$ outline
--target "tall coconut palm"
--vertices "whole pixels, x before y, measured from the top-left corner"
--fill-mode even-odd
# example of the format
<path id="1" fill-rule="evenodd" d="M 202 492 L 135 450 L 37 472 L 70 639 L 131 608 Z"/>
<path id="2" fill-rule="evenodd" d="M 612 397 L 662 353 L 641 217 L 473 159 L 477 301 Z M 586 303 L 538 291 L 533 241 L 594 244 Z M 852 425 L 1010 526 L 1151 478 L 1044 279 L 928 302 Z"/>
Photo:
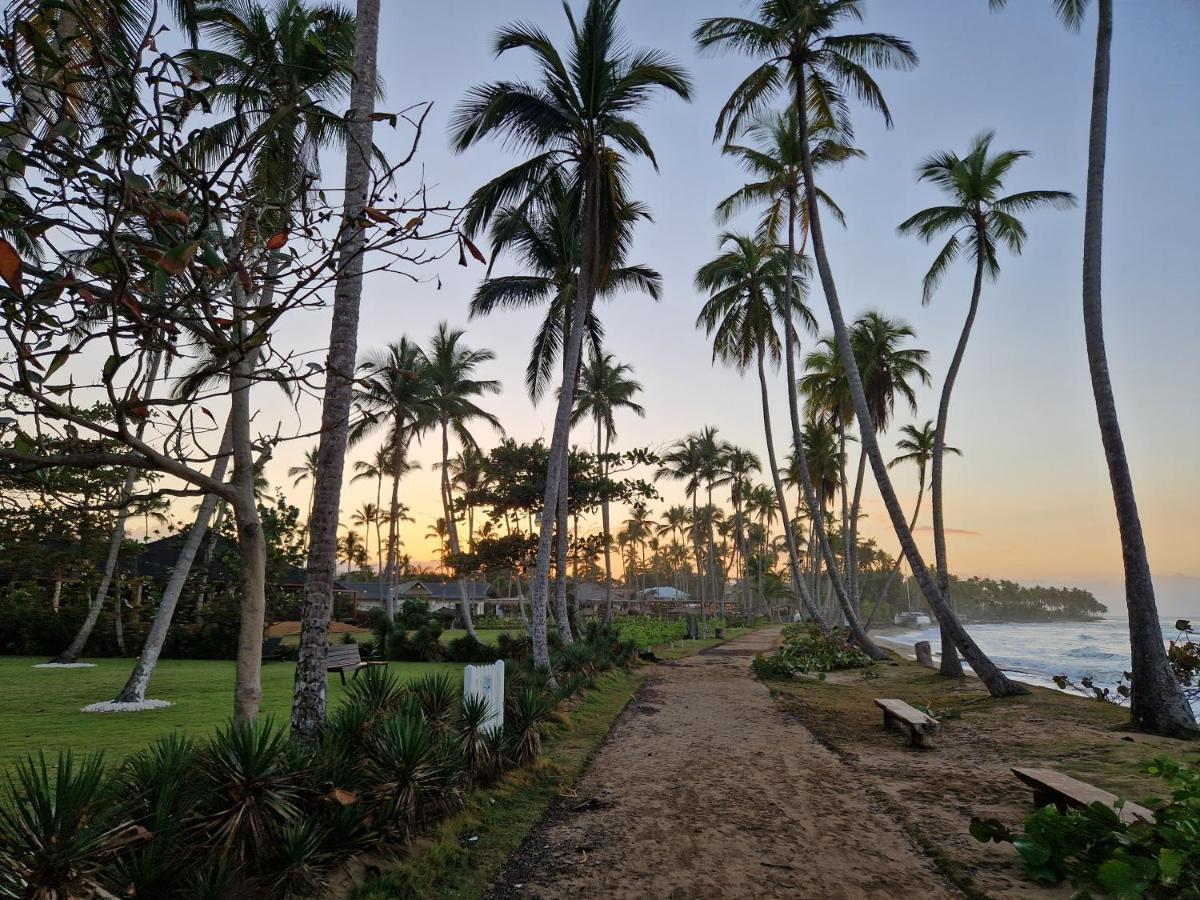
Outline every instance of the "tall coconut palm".
<path id="1" fill-rule="evenodd" d="M 844 33 L 842 25 L 862 20 L 862 0 L 758 0 L 755 18 L 722 17 L 704 21 L 693 35 L 702 48 L 726 46 L 765 60 L 737 87 L 717 118 L 716 134 L 737 134 L 745 117 L 753 115 L 780 90 L 797 109 L 803 177 L 813 252 L 871 467 L 892 524 L 899 537 L 912 570 L 935 613 L 950 620 L 953 642 L 995 697 L 1028 692 L 1008 678 L 983 652 L 954 616 L 917 547 L 892 484 L 874 427 L 826 249 L 817 195 L 810 140 L 810 123 L 833 121 L 843 133 L 850 128 L 850 96 L 880 112 L 890 127 L 891 116 L 886 102 L 868 67 L 912 69 L 918 57 L 906 41 L 884 33 Z"/>
<path id="2" fill-rule="evenodd" d="M 369 353 L 359 368 L 361 373 L 355 392 L 355 402 L 362 414 L 349 431 L 349 443 L 353 447 L 380 428 L 385 431 L 384 447 L 389 456 L 386 469 L 392 480 L 387 518 L 389 525 L 386 557 L 379 578 L 384 594 L 386 614 L 392 620 L 397 612 L 391 586 L 395 584 L 398 547 L 398 518 L 400 482 L 406 472 L 416 466 L 407 459 L 412 440 L 420 439 L 435 422 L 435 413 L 430 399 L 431 389 L 428 373 L 428 361 L 424 351 L 405 336 L 381 350 Z M 383 588 L 385 576 L 388 586 Z"/>
<path id="3" fill-rule="evenodd" d="M 911 424 L 903 426 L 900 430 L 903 437 L 897 441 L 896 448 L 903 452 L 889 461 L 889 470 L 908 463 L 916 465 L 918 472 L 918 492 L 909 526 L 910 530 L 916 527 L 926 487 L 929 462 L 932 458 L 935 439 L 935 428 L 932 420 L 927 420 L 920 428 Z M 871 614 L 866 623 L 868 628 L 878 606 L 886 600 L 903 559 L 902 553 L 898 553 L 897 557 L 881 590 Z M 961 456 L 961 450 L 951 446 L 944 446 L 944 453 Z"/>
<path id="4" fill-rule="evenodd" d="M 500 381 L 476 378 L 477 368 L 495 359 L 494 351 L 484 348 L 470 348 L 464 344 L 465 331 L 451 328 L 445 321 L 438 325 L 427 349 L 424 376 L 428 385 L 427 402 L 440 431 L 441 441 L 441 493 L 450 553 L 457 557 L 461 553 L 449 466 L 450 452 L 449 437 L 452 430 L 462 447 L 476 447 L 476 442 L 468 427 L 475 420 L 481 421 L 503 434 L 499 419 L 479 406 L 476 401 L 485 396 L 498 394 L 501 388 Z M 460 612 L 468 635 L 476 637 L 465 576 L 460 575 Z"/>
<path id="5" fill-rule="evenodd" d="M 1109 371 L 1103 326 L 1102 289 L 1103 200 L 1107 142 L 1107 124 L 1113 28 L 1113 0 L 1097 0 L 1098 18 L 1091 105 L 1083 251 L 1082 303 L 1089 372 L 1121 539 L 1133 674 L 1130 709 L 1135 726 L 1144 731 L 1169 735 L 1192 735 L 1196 729 L 1196 719 L 1169 664 L 1164 648 L 1153 581 Z M 1069 29 L 1079 31 L 1092 0 L 1054 0 L 1055 12 Z M 1006 0 L 989 0 L 992 8 L 1003 8 Z"/>
<path id="6" fill-rule="evenodd" d="M 364 546 L 369 554 L 370 531 L 374 530 L 379 535 L 379 524 L 382 517 L 376 504 L 367 501 L 361 504 L 359 508 L 351 514 L 351 523 L 365 530 Z M 377 545 L 376 552 L 377 561 L 381 555 L 382 547 Z"/>
<path id="7" fill-rule="evenodd" d="M 578 284 L 563 354 L 565 377 L 559 397 L 552 436 L 533 590 L 533 636 L 535 665 L 544 669 L 550 665 L 545 626 L 552 539 L 574 398 L 574 377 L 580 366 L 584 324 L 592 307 L 606 259 L 616 258 L 613 238 L 623 217 L 625 170 L 629 156 L 654 157 L 649 141 L 633 116 L 660 89 L 688 99 L 691 85 L 684 71 L 659 52 L 632 50 L 625 45 L 617 22 L 619 0 L 590 0 L 579 22 L 565 5 L 571 36 L 565 59 L 546 34 L 534 25 L 519 24 L 502 28 L 494 44 L 498 54 L 519 48 L 532 52 L 540 66 L 540 83 L 498 82 L 473 88 L 455 115 L 451 126 L 453 145 L 461 152 L 491 134 L 505 135 L 515 144 L 535 151 L 532 156 L 477 190 L 470 200 L 464 229 L 471 234 L 506 206 L 524 207 L 540 196 L 550 181 L 561 172 L 569 192 L 579 196 L 581 246 Z"/>
<path id="8" fill-rule="evenodd" d="M 750 480 L 753 475 L 761 470 L 761 463 L 757 455 L 747 449 L 734 446 L 725 454 L 724 465 L 730 491 L 730 502 L 734 510 L 733 536 L 742 568 L 741 578 L 745 610 L 745 614 L 748 621 L 752 614 L 752 603 L 750 591 L 749 566 L 749 557 L 745 514 L 746 510 L 746 495 L 750 488 Z"/>
<path id="9" fill-rule="evenodd" d="M 999 247 L 1004 244 L 1014 255 L 1021 252 L 1027 233 L 1017 214 L 1045 207 L 1065 208 L 1074 205 L 1074 197 L 1067 192 L 1038 190 L 1003 195 L 1004 180 L 1018 161 L 1032 155 L 1026 150 L 991 151 L 993 132 L 986 132 L 973 139 L 964 157 L 946 150 L 928 157 L 918 167 L 918 180 L 932 183 L 944 191 L 946 203 L 920 211 L 897 226 L 900 234 L 916 234 L 928 242 L 946 233 L 950 234 L 924 277 L 923 303 L 928 303 L 946 272 L 964 251 L 973 262 L 974 280 L 967 315 L 941 391 L 931 466 L 931 494 L 936 564 L 939 589 L 949 602 L 949 570 L 945 535 L 942 460 L 951 398 L 977 313 L 985 276 L 994 281 L 1000 274 Z M 942 652 L 942 674 L 961 675 L 961 668 L 954 654 Z M 943 647 L 949 646 L 949 634 L 943 630 Z"/>
<path id="10" fill-rule="evenodd" d="M 594 421 L 596 429 L 596 451 L 601 481 L 607 479 L 609 468 L 608 456 L 617 433 L 615 418 L 618 411 L 627 411 L 643 418 L 645 409 L 632 398 L 642 390 L 640 383 L 632 378 L 633 370 L 629 364 L 617 363 L 612 354 L 594 352 L 581 371 L 571 423 L 576 424 L 590 418 Z M 610 621 L 612 616 L 612 585 L 610 502 L 606 488 L 601 500 L 602 533 L 604 548 L 605 580 L 605 618 Z"/>
<path id="11" fill-rule="evenodd" d="M 719 243 L 725 252 L 696 272 L 696 289 L 710 293 L 697 319 L 697 327 L 703 326 L 713 339 L 713 358 L 725 361 L 742 372 L 753 363 L 757 371 L 768 460 L 782 520 L 794 588 L 812 618 L 823 627 L 827 627 L 808 591 L 801 573 L 799 553 L 777 462 L 771 418 L 767 374 L 767 364 L 777 367 L 783 351 L 776 323 L 777 319 L 790 318 L 785 306 L 790 300 L 792 311 L 807 329 L 815 330 L 815 319 L 804 301 L 799 284 L 789 291 L 784 283 L 792 270 L 803 271 L 787 262 L 786 252 L 745 235 L 725 233 Z"/>
<path id="12" fill-rule="evenodd" d="M 357 0 L 350 106 L 345 118 L 346 150 L 343 210 L 337 238 L 338 264 L 333 303 L 322 410 L 318 474 L 314 491 L 317 499 L 311 526 L 300 646 L 291 717 L 292 735 L 303 742 L 314 742 L 325 722 L 327 698 L 327 653 L 333 604 L 333 581 L 336 565 L 336 538 L 358 349 L 357 337 L 364 268 L 366 206 L 370 195 L 374 116 L 377 87 L 377 61 L 380 0 Z"/>
<path id="13" fill-rule="evenodd" d="M 450 459 L 448 465 L 452 486 L 459 489 L 463 495 L 467 529 L 468 552 L 473 552 L 475 537 L 474 514 L 474 505 L 471 500 L 471 495 L 483 488 L 488 481 L 485 454 L 476 446 L 464 446 L 459 453 Z M 486 529 L 491 523 L 485 523 Z"/>

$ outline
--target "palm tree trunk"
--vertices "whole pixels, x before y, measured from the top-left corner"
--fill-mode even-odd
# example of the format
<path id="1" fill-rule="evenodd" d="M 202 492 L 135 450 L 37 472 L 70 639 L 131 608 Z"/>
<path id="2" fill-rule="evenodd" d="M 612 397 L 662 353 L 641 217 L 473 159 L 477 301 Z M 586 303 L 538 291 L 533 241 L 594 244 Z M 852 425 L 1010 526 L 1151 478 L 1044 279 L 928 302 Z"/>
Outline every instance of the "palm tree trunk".
<path id="1" fill-rule="evenodd" d="M 146 691 L 164 646 L 178 601 L 186 584 L 191 568 L 206 535 L 210 520 L 217 506 L 218 496 L 210 493 L 203 497 L 193 523 L 186 536 L 161 599 L 137 662 L 125 685 L 114 701 L 118 703 L 139 703 L 145 700 Z M 224 480 L 232 444 L 232 431 L 228 422 L 210 477 L 215 481 Z"/>
<path id="2" fill-rule="evenodd" d="M 903 550 L 899 552 L 873 608 L 864 625 L 868 630 L 881 603 L 886 601 L 903 560 Z M 924 493 L 925 481 L 923 470 L 920 474 L 920 486 L 912 517 L 909 523 L 910 532 L 916 527 Z"/>
<path id="3" fill-rule="evenodd" d="M 849 532 L 847 544 L 847 569 L 850 597 L 857 613 L 861 614 L 861 594 L 859 584 L 858 527 L 860 516 L 862 495 L 865 477 L 866 457 L 865 451 L 860 449 L 855 485 L 849 519 Z"/>
<path id="4" fill-rule="evenodd" d="M 120 503 L 100 580 L 84 620 L 69 646 L 51 662 L 63 664 L 76 663 L 82 655 L 104 605 L 118 562 L 121 548 L 125 535 L 125 525 L 129 513 L 128 504 L 133 494 L 139 471 L 131 467 L 127 472 L 120 497 Z M 162 354 L 156 351 L 150 357 L 141 390 L 144 399 L 149 400 L 153 388 Z M 141 440 L 148 422 L 148 417 L 139 421 L 135 428 L 136 439 Z"/>
<path id="5" fill-rule="evenodd" d="M 567 599 L 567 566 L 569 535 L 568 496 L 569 468 L 569 459 L 563 459 L 563 474 L 560 478 L 556 517 L 555 584 L 555 616 L 559 638 L 564 647 L 573 643 Z M 562 454 L 565 458 L 568 445 L 564 443 Z"/>
<path id="6" fill-rule="evenodd" d="M 547 477 L 540 517 L 539 541 L 534 578 L 531 589 L 533 613 L 533 654 L 535 667 L 549 669 L 550 661 L 546 630 L 546 617 L 549 593 L 549 575 L 560 478 L 566 477 L 562 448 L 569 443 L 570 421 L 574 403 L 575 373 L 579 370 L 585 326 L 595 293 L 599 254 L 599 223 L 598 172 L 593 161 L 584 175 L 585 186 L 583 205 L 582 257 L 568 335 L 563 349 L 564 377 L 558 400 L 549 455 Z"/>
<path id="7" fill-rule="evenodd" d="M 613 617 L 612 588 L 611 537 L 610 512 L 608 496 L 605 490 L 601 503 L 603 548 L 605 572 L 605 622 L 611 622 Z M 607 464 L 605 460 L 608 450 L 608 442 L 605 440 L 602 448 L 602 419 L 598 414 L 596 418 L 597 428 L 597 452 L 600 457 L 600 471 L 602 482 L 607 480 Z"/>
<path id="8" fill-rule="evenodd" d="M 775 450 L 771 420 L 768 386 L 764 362 L 764 349 L 760 340 L 757 356 L 757 370 L 759 379 L 763 420 L 769 467 L 784 531 L 789 565 L 794 589 L 811 618 L 826 635 L 830 633 L 828 623 L 815 604 L 807 587 L 801 570 L 795 532 L 781 478 Z"/>
<path id="9" fill-rule="evenodd" d="M 1100 0 L 1089 143 L 1083 261 L 1083 315 L 1090 376 L 1104 452 L 1110 478 L 1121 540 L 1132 660 L 1131 713 L 1134 724 L 1142 731 L 1177 736 L 1195 736 L 1196 720 L 1166 658 L 1151 573 L 1109 373 L 1103 329 L 1102 280 L 1103 195 L 1113 13 L 1113 0 Z"/>
<path id="10" fill-rule="evenodd" d="M 441 483 L 442 499 L 450 553 L 457 559 L 460 554 L 460 545 L 457 524 L 453 507 L 453 496 L 449 473 L 449 456 L 448 421 L 444 419 L 441 423 L 442 452 Z M 468 591 L 468 582 L 456 562 L 455 568 L 459 585 L 460 612 L 466 631 L 470 637 L 477 640 Z"/>
<path id="11" fill-rule="evenodd" d="M 812 244 L 818 270 L 858 420 L 862 439 L 882 498 L 910 565 L 939 620 L 948 623 L 952 644 L 959 649 L 994 697 L 1028 693 L 1027 689 L 1009 679 L 978 646 L 954 615 L 921 556 L 906 522 L 880 449 L 833 278 L 823 238 L 809 142 L 804 68 L 797 68 L 796 94 L 803 170 Z"/>
<path id="12" fill-rule="evenodd" d="M 314 512 L 310 525 L 311 544 L 309 549 L 299 658 L 297 667 L 291 720 L 292 736 L 305 742 L 315 741 L 326 719 L 327 657 L 332 609 L 334 571 L 336 567 L 336 537 L 356 361 L 359 314 L 363 283 L 365 236 L 362 221 L 370 190 L 380 0 L 358 0 L 355 24 L 354 73 L 347 127 L 344 209 L 338 241 L 338 275 L 335 288 L 316 478 Z"/>
<path id="13" fill-rule="evenodd" d="M 406 447 L 403 433 L 398 423 L 395 428 L 395 445 L 393 449 L 393 469 L 389 513 L 388 547 L 386 566 L 386 585 L 384 574 L 380 575 L 380 588 L 388 621 L 394 621 L 397 612 L 394 591 L 396 581 L 398 558 L 398 534 L 400 513 L 399 490 L 401 475 L 405 465 Z"/>
<path id="14" fill-rule="evenodd" d="M 698 508 L 695 490 L 691 495 L 693 516 L 691 530 L 694 554 L 696 562 L 697 584 L 700 595 L 700 608 L 702 625 L 704 636 L 708 636 L 708 629 L 705 600 L 705 580 L 701 574 L 701 562 L 700 539 L 698 531 Z"/>
<path id="15" fill-rule="evenodd" d="M 786 288 L 785 332 L 786 338 L 785 356 L 788 385 L 788 404 L 794 451 L 796 455 L 806 502 L 811 510 L 816 510 L 816 495 L 803 447 L 796 385 L 795 352 L 797 343 L 791 305 L 792 278 L 789 270 Z M 862 628 L 847 595 L 845 588 L 838 578 L 836 562 L 820 514 L 813 516 L 813 526 L 818 546 L 824 556 L 839 601 L 854 639 L 868 656 L 877 660 L 886 659 L 886 654 L 878 648 Z M 794 264 L 796 197 L 792 191 L 789 201 L 789 244 L 788 266 L 790 270 Z"/>

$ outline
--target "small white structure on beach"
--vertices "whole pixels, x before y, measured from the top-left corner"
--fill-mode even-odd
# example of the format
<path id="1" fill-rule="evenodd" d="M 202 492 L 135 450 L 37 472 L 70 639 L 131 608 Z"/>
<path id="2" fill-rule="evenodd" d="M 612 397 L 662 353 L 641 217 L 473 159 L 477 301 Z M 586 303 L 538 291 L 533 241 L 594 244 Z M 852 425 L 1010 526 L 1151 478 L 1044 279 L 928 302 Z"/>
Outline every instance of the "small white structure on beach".
<path id="1" fill-rule="evenodd" d="M 648 588 L 638 592 L 639 599 L 645 601 L 657 601 L 662 602 L 685 603 L 689 602 L 689 595 L 685 592 L 671 586 L 657 586 Z"/>
<path id="2" fill-rule="evenodd" d="M 933 624 L 932 619 L 927 614 L 917 611 L 903 611 L 896 614 L 894 618 L 894 624 L 898 626 L 914 628 L 926 628 Z"/>

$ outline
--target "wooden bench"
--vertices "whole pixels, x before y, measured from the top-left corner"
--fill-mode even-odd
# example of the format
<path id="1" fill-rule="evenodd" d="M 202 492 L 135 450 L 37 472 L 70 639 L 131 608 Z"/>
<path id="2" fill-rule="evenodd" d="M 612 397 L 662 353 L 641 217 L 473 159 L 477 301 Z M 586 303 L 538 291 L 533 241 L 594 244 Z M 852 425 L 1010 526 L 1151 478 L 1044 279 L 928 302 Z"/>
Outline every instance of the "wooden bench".
<path id="1" fill-rule="evenodd" d="M 336 644 L 329 647 L 327 655 L 327 671 L 339 673 L 342 684 L 346 684 L 345 672 L 351 671 L 354 678 L 363 669 L 373 666 L 387 666 L 389 662 L 378 660 L 363 660 L 357 643 L 349 644 Z"/>
<path id="2" fill-rule="evenodd" d="M 907 730 L 912 745 L 923 748 L 929 748 L 933 737 L 939 728 L 938 721 L 903 701 L 898 699 L 875 699 L 873 703 L 883 711 L 884 727 L 889 728 L 899 724 Z"/>
<path id="3" fill-rule="evenodd" d="M 1052 804 L 1062 810 L 1069 808 L 1086 808 L 1097 801 L 1116 811 L 1120 798 L 1095 786 L 1050 769 L 1023 768 L 1013 767 L 1012 771 L 1015 776 L 1033 790 L 1034 804 L 1040 807 Z M 1130 825 L 1139 820 L 1154 822 L 1153 811 L 1134 803 L 1124 802 L 1118 813 L 1123 822 Z"/>

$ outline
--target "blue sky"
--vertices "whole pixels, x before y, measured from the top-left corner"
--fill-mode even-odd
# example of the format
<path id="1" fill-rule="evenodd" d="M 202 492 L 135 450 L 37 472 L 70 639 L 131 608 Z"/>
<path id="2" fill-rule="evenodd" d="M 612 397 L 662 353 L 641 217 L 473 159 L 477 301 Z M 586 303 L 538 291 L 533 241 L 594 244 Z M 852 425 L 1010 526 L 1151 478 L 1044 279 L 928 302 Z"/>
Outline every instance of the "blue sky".
<path id="1" fill-rule="evenodd" d="M 897 222 L 940 199 L 931 187 L 915 183 L 913 169 L 923 156 L 938 149 L 964 149 L 970 137 L 989 127 L 997 132 L 995 147 L 1033 150 L 1010 174 L 1009 189 L 1058 188 L 1083 196 L 1095 20 L 1075 35 L 1060 27 L 1047 0 L 1012 0 L 1004 14 L 989 14 L 986 0 L 867 0 L 865 29 L 890 32 L 910 40 L 922 59 L 916 72 L 879 74 L 896 123 L 890 132 L 875 113 L 856 111 L 856 139 L 869 157 L 829 175 L 824 185 L 848 214 L 848 229 L 829 228 L 829 250 L 847 313 L 876 308 L 913 324 L 939 386 L 965 311 L 971 272 L 952 271 L 929 307 L 921 307 L 920 282 L 934 249 L 895 233 Z M 1200 466 L 1195 448 L 1200 437 L 1200 312 L 1196 240 L 1200 187 L 1191 174 L 1200 146 L 1195 90 L 1200 84 L 1200 5 L 1192 0 L 1116 3 L 1105 234 L 1105 306 L 1110 360 L 1154 566 L 1166 592 L 1170 575 L 1199 575 Z M 1087 376 L 1080 311 L 1081 211 L 1036 213 L 1025 218 L 1031 236 L 1022 258 L 1005 258 L 1000 283 L 985 286 L 982 309 L 955 396 L 949 439 L 966 454 L 947 468 L 948 526 L 967 532 L 951 544 L 952 567 L 965 574 L 1109 584 L 1120 571 L 1119 548 Z M 689 33 L 705 16 L 740 13 L 739 0 L 626 0 L 621 11 L 631 44 L 665 49 L 691 70 L 696 88 L 692 104 L 666 97 L 646 110 L 644 122 L 662 168 L 633 164 L 633 194 L 650 206 L 656 221 L 640 228 L 632 257 L 663 272 L 666 295 L 658 305 L 639 297 L 618 298 L 603 309 L 610 350 L 634 367 L 645 388 L 646 419 L 619 422 L 625 445 L 660 446 L 708 423 L 729 439 L 763 452 L 755 382 L 710 364 L 710 346 L 693 325 L 701 300 L 691 286 L 695 269 L 716 253 L 712 205 L 740 184 L 739 172 L 711 141 L 716 111 L 752 63 L 737 56 L 698 56 Z M 419 158 L 434 196 L 456 203 L 515 159 L 491 143 L 455 157 L 449 150 L 445 123 L 470 84 L 531 73 L 530 60 L 516 53 L 493 59 L 490 39 L 499 25 L 517 18 L 536 22 L 558 39 L 566 32 L 561 6 L 552 0 L 447 0 L 435 5 L 384 0 L 380 68 L 388 88 L 387 111 L 424 99 L 435 102 Z M 424 340 L 440 319 L 467 326 L 466 307 L 483 268 L 451 265 L 438 269 L 443 289 L 382 275 L 368 282 L 360 344 L 365 350 L 405 334 Z M 501 315 L 468 324 L 471 340 L 498 351 L 488 374 L 505 381 L 505 392 L 492 406 L 519 439 L 548 436 L 552 410 L 529 404 L 520 381 L 537 314 Z M 418 519 L 409 536 L 409 553 L 421 560 L 420 536 L 437 512 L 437 493 L 428 468 L 404 487 Z M 871 492 L 866 530 L 893 552 L 881 506 Z M 918 415 L 898 414 L 897 425 L 934 416 L 935 395 L 926 390 Z M 309 344 L 318 326 L 312 320 L 290 326 L 299 343 Z M 913 474 L 896 475 L 903 498 L 914 496 Z M 403 144 L 386 129 L 377 140 L 396 152 Z M 782 379 L 776 379 L 776 420 L 783 422 Z M 824 299 L 817 289 L 810 302 L 824 323 Z M 346 497 L 345 511 L 367 498 L 356 489 Z M 327 177 L 338 180 L 341 160 L 329 159 Z M 277 454 L 277 480 L 293 453 Z M 432 463 L 434 447 L 416 454 Z"/>

